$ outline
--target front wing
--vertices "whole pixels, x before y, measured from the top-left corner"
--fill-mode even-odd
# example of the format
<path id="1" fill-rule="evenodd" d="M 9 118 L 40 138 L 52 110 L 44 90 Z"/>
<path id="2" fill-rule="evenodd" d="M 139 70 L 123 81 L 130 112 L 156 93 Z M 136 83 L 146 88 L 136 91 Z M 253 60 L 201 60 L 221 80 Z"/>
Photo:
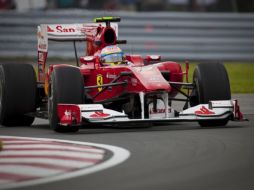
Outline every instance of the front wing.
<path id="1" fill-rule="evenodd" d="M 164 113 L 155 114 L 152 118 L 135 119 L 131 119 L 124 113 L 105 108 L 100 104 L 83 104 L 79 105 L 69 104 L 58 104 L 58 117 L 60 121 L 59 124 L 64 126 L 69 125 L 85 125 L 86 123 L 99 124 L 104 124 L 117 125 L 135 123 L 149 123 L 172 122 L 195 121 L 200 121 L 204 120 L 208 121 L 217 120 L 226 120 L 224 119 L 233 120 L 243 120 L 243 116 L 240 110 L 237 100 L 226 100 L 222 101 L 210 101 L 209 104 L 202 104 L 192 107 L 180 112 L 175 112 L 173 109 L 169 108 L 168 113 Z"/>

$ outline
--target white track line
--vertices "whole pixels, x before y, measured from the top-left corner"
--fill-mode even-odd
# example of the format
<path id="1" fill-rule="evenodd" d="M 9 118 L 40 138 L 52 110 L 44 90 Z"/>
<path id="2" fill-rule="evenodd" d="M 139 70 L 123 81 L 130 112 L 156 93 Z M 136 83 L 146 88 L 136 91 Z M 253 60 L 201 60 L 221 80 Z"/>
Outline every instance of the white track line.
<path id="1" fill-rule="evenodd" d="M 72 147 L 73 146 L 78 145 L 85 146 L 89 147 L 87 149 L 95 150 L 97 151 L 98 149 L 95 148 L 99 148 L 100 153 L 105 153 L 103 152 L 105 151 L 100 149 L 105 149 L 112 152 L 113 153 L 112 157 L 105 161 L 89 167 L 80 170 L 76 170 L 72 172 L 59 175 L 55 175 L 48 177 L 37 179 L 31 181 L 27 181 L 16 183 L 1 184 L 0 189 L 5 189 L 21 187 L 40 184 L 42 183 L 46 183 L 54 181 L 62 180 L 84 175 L 90 174 L 107 168 L 112 167 L 125 161 L 130 155 L 129 151 L 125 149 L 119 147 L 108 145 L 82 142 L 74 141 L 61 140 L 53 139 L 34 138 L 24 137 L 2 136 L 0 136 L 0 140 L 2 138 L 18 138 L 19 140 L 30 141 L 36 140 L 45 142 L 44 146 L 42 147 L 49 146 L 47 147 L 52 147 L 52 145 L 47 145 L 48 141 L 56 143 L 57 142 L 66 143 L 70 143 Z M 47 174 L 48 170 L 49 169 L 37 168 L 41 170 L 42 174 Z M 4 145 L 4 149 L 10 147 L 8 148 L 13 148 L 15 144 L 11 145 L 7 143 L 7 145 Z M 34 172 L 29 170 L 29 166 L 25 168 L 27 169 L 22 169 L 32 173 Z M 21 145 L 17 147 L 24 148 L 28 148 L 27 146 L 20 144 Z M 36 145 L 32 147 L 37 147 L 39 146 L 40 148 L 40 144 L 33 144 Z M 16 165 L 13 169 L 13 170 L 18 169 Z M 32 157 L 31 161 L 36 161 Z M 9 163 L 12 159 L 8 159 Z M 4 167 L 1 171 L 5 171 Z M 5 159 L 6 160 L 5 158 L 0 158 L 1 160 Z M 55 144 L 54 144 L 54 146 L 59 146 Z M 29 159 L 30 158 L 25 159 L 28 161 Z M 18 161 L 21 162 L 20 158 Z M 69 160 L 66 161 L 69 163 Z M 83 150 L 85 149 L 80 148 Z M 78 163 L 77 161 L 74 162 Z M 76 147 L 79 148 L 81 147 Z M 7 180 L 2 180 L 5 181 Z"/>

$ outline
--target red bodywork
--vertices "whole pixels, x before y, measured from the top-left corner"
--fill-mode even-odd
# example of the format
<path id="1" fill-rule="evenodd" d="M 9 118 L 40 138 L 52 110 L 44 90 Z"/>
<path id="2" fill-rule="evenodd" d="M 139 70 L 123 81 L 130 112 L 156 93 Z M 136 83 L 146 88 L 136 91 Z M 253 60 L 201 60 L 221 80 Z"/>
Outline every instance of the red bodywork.
<path id="1" fill-rule="evenodd" d="M 104 101 L 105 100 L 120 96 L 125 93 L 131 93 L 148 92 L 146 93 L 157 91 L 168 91 L 173 97 L 176 93 L 176 91 L 172 89 L 170 85 L 167 80 L 165 80 L 160 71 L 170 71 L 170 75 L 168 80 L 172 81 L 181 82 L 183 78 L 183 74 L 180 65 L 176 63 L 172 62 L 163 62 L 152 65 L 144 66 L 140 65 L 126 66 L 128 65 L 112 66 L 101 67 L 96 68 L 92 65 L 83 64 L 80 69 L 82 74 L 86 77 L 84 77 L 85 86 L 93 86 L 98 85 L 107 84 L 111 82 L 118 77 L 121 73 L 126 72 L 133 73 L 129 76 L 124 76 L 119 78 L 118 82 L 127 82 L 128 85 L 121 85 L 110 88 L 99 94 L 94 100 L 96 102 Z M 89 93 L 90 97 L 94 97 L 102 88 L 93 88 Z"/>
<path id="2" fill-rule="evenodd" d="M 169 81 L 174 82 L 182 82 L 185 73 L 182 70 L 180 64 L 171 61 L 159 62 L 160 58 L 156 60 L 153 60 L 153 56 L 148 56 L 144 58 L 140 55 L 125 55 L 125 60 L 133 64 L 129 65 L 123 64 L 116 66 L 103 66 L 100 62 L 100 54 L 102 49 L 107 46 L 122 43 L 117 39 L 118 35 L 114 27 L 110 26 L 110 22 L 106 22 L 106 24 L 87 24 L 79 30 L 85 34 L 86 52 L 86 56 L 80 57 L 79 62 L 79 67 L 81 72 L 84 77 L 84 83 L 85 87 L 103 85 L 108 84 L 117 79 L 118 83 L 124 82 L 127 84 L 118 85 L 105 88 L 100 86 L 96 88 L 89 89 L 86 93 L 94 102 L 102 102 L 115 99 L 119 97 L 126 96 L 126 94 L 136 94 L 140 92 L 149 93 L 163 91 L 167 91 L 172 98 L 178 93 L 170 86 Z M 51 65 L 46 75 L 45 90 L 47 95 L 48 89 L 48 84 L 49 78 L 54 67 L 67 66 L 66 65 L 59 65 Z M 55 26 L 54 25 L 46 27 L 48 35 L 54 32 L 54 34 L 58 32 L 59 25 Z M 73 26 L 72 30 L 66 30 L 66 32 L 77 32 Z M 39 77 L 44 72 L 39 70 Z M 122 73 L 128 73 L 128 75 L 122 75 Z M 45 77 L 42 76 L 41 79 Z M 39 66 L 40 68 L 40 61 Z"/>

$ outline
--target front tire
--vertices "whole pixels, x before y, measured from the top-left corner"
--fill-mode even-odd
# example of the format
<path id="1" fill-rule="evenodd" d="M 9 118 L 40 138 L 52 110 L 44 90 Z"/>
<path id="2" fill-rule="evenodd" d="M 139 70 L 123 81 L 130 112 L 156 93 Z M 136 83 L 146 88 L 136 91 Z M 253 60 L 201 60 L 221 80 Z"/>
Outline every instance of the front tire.
<path id="1" fill-rule="evenodd" d="M 193 106 L 200 104 L 208 104 L 209 101 L 214 100 L 229 100 L 231 99 L 231 95 L 230 86 L 228 75 L 224 65 L 223 65 L 219 63 L 202 63 L 204 64 L 199 64 L 194 71 L 193 78 L 193 83 L 195 84 L 195 88 L 192 92 L 190 103 L 192 107 Z M 200 126 L 204 127 L 211 126 L 225 126 L 228 122 L 228 117 L 227 119 L 210 121 L 199 121 Z"/>
<path id="2" fill-rule="evenodd" d="M 18 63 L 6 63 L 4 64 L 0 64 L 0 124 L 6 126 L 28 126 L 32 124 L 34 120 L 34 117 L 25 115 L 25 114 L 35 112 L 36 108 L 36 76 L 32 65 L 28 64 Z"/>
<path id="3" fill-rule="evenodd" d="M 59 103 L 74 104 L 81 104 L 83 103 L 84 91 L 84 87 L 83 78 L 81 74 L 79 69 L 74 67 L 55 67 L 51 75 L 49 89 L 48 105 L 49 119 L 50 127 L 57 132 L 75 132 L 79 130 L 79 126 L 60 126 L 59 123 L 59 119 L 57 115 L 57 106 Z"/>

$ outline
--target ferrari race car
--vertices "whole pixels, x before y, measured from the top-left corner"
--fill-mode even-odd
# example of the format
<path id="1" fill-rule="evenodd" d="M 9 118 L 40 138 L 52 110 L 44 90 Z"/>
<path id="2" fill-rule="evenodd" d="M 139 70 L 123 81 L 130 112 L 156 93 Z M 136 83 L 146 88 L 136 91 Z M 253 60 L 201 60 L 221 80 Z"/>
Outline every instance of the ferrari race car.
<path id="1" fill-rule="evenodd" d="M 227 73 L 223 65 L 218 63 L 204 63 L 197 66 L 193 75 L 193 82 L 188 82 L 188 62 L 184 72 L 179 63 L 168 61 L 161 61 L 160 55 L 151 55 L 145 56 L 124 54 L 117 44 L 125 44 L 126 40 L 118 40 L 118 27 L 119 17 L 96 18 L 94 23 L 78 24 L 41 24 L 38 28 L 38 69 L 36 73 L 32 65 L 16 63 L 0 64 L 0 124 L 8 126 L 19 125 L 31 125 L 36 117 L 49 119 L 50 127 L 58 132 L 78 132 L 80 125 L 135 126 L 154 123 L 186 121 L 196 121 L 202 126 L 225 126 L 229 120 L 243 120 L 237 100 L 231 100 L 230 84 Z M 86 54 L 78 59 L 75 47 L 76 65 L 58 64 L 46 66 L 46 61 L 48 53 L 48 40 L 55 41 L 73 41 L 75 46 L 75 41 L 86 41 Z M 172 101 L 184 101 L 185 103 L 182 110 L 175 110 L 172 105 Z M 180 93 L 184 98 L 175 97 Z M 183 82 L 185 77 L 187 82 Z"/>

